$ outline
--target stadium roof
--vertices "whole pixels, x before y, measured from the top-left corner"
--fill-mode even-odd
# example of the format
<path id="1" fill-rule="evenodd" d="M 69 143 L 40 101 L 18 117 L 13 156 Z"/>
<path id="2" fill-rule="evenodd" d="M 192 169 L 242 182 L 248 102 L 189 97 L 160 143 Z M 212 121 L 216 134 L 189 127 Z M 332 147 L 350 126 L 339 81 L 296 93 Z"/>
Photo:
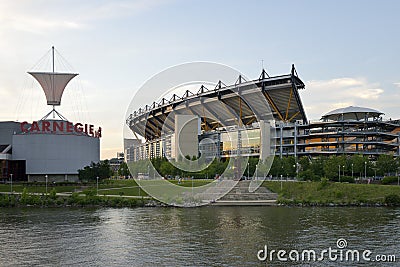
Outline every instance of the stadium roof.
<path id="1" fill-rule="evenodd" d="M 173 112 L 176 114 L 181 114 L 188 111 L 192 114 L 198 115 L 202 118 L 201 125 L 203 130 L 208 131 L 216 129 L 222 126 L 238 125 L 239 121 L 245 125 L 249 125 L 257 120 L 258 116 L 253 113 L 254 109 L 267 113 L 276 120 L 288 122 L 298 120 L 307 121 L 306 115 L 297 89 L 304 89 L 305 86 L 298 76 L 293 65 L 292 70 L 290 74 L 271 77 L 263 70 L 259 78 L 252 81 L 246 81 L 240 75 L 234 85 L 226 86 L 223 82 L 219 81 L 216 87 L 212 89 L 207 88 L 202 85 L 197 92 L 186 91 L 182 97 L 175 94 L 169 100 L 164 98 L 160 102 L 152 104 L 133 112 L 125 121 L 134 134 L 138 134 L 146 138 L 147 140 L 161 137 L 161 133 L 167 130 L 173 133 L 174 125 L 174 116 L 169 116 Z M 269 105 L 270 109 L 265 107 Z"/>

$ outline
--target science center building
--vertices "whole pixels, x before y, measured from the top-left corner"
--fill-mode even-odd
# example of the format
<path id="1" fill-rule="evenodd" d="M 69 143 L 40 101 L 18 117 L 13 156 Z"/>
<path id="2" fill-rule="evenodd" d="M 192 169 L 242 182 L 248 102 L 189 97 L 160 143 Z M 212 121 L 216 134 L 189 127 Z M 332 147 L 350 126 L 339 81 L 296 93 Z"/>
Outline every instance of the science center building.
<path id="1" fill-rule="evenodd" d="M 29 72 L 39 83 L 45 93 L 48 105 L 53 107 L 51 111 L 40 120 L 31 122 L 0 122 L 0 179 L 7 180 L 11 178 L 14 180 L 41 181 L 48 179 L 49 182 L 74 181 L 78 181 L 78 170 L 88 165 L 92 162 L 100 162 L 100 147 L 101 127 L 83 123 L 74 123 L 69 121 L 58 112 L 54 107 L 60 105 L 63 92 L 69 81 L 77 75 L 73 73 L 64 73 L 54 72 L 54 67 L 52 72 Z M 54 57 L 54 47 L 53 49 L 53 59 Z"/>

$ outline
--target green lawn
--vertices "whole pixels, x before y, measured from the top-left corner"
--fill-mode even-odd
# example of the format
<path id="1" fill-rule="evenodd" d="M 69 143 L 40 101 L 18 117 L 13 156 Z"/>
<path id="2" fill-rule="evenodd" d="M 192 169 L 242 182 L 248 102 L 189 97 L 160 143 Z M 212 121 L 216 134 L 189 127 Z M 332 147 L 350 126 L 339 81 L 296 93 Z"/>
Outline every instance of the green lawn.
<path id="1" fill-rule="evenodd" d="M 106 179 L 108 180 L 104 180 L 104 182 L 100 184 L 99 185 L 99 189 L 100 187 L 105 188 L 119 187 L 128 186 L 137 186 L 137 184 L 134 179 L 124 180 L 116 180 Z"/>
<path id="2" fill-rule="evenodd" d="M 96 183 L 87 184 L 83 185 L 78 184 L 76 185 L 70 185 L 66 186 L 62 185 L 55 185 L 48 183 L 48 192 L 50 192 L 54 187 L 58 193 L 64 192 L 68 192 L 81 191 L 88 189 L 96 189 Z M 106 180 L 103 182 L 99 182 L 99 189 L 126 187 L 137 186 L 136 182 L 133 180 Z M 24 184 L 14 183 L 12 187 L 14 192 L 22 192 L 26 186 L 28 193 L 44 193 L 46 190 L 45 184 L 36 185 L 32 183 L 33 184 L 22 185 Z M 0 184 L 0 192 L 10 192 L 10 184 Z"/>
<path id="3" fill-rule="evenodd" d="M 135 180 L 105 180 L 99 183 L 99 195 L 114 195 L 137 196 L 148 196 L 141 188 L 140 190 Z M 57 193 L 68 192 L 81 192 L 89 189 L 96 190 L 97 184 L 93 183 L 82 186 L 82 185 L 65 186 L 57 185 L 54 186 L 50 184 L 48 186 L 48 192 L 55 188 Z M 32 184 L 32 185 L 13 184 L 13 192 L 17 192 L 21 193 L 26 187 L 29 194 L 30 193 L 46 193 L 46 188 L 44 184 L 40 185 L 40 186 Z M 205 185 L 211 182 L 212 180 L 195 179 L 193 182 L 194 187 Z M 10 184 L 0 184 L 0 192 L 10 192 Z M 192 180 L 183 180 L 179 185 L 185 187 L 192 187 Z M 178 181 L 179 180 L 169 180 L 173 184 L 178 185 Z"/>
<path id="4" fill-rule="evenodd" d="M 272 191 L 278 193 L 279 196 L 278 201 L 282 203 L 293 203 L 316 204 L 324 204 L 333 203 L 338 204 L 383 203 L 386 196 L 394 194 L 400 196 L 400 187 L 387 185 L 363 184 L 333 183 L 313 182 L 283 182 L 281 187 L 281 182 L 275 181 L 267 181 L 262 184 Z"/>
<path id="5" fill-rule="evenodd" d="M 103 184 L 99 185 L 99 195 L 114 195 L 137 196 L 148 196 L 141 188 L 139 191 L 139 188 L 134 180 L 108 180 Z M 205 185 L 211 182 L 213 180 L 207 180 L 193 179 L 193 187 L 197 187 L 200 186 Z M 192 187 L 192 180 L 183 180 L 178 186 L 188 187 Z M 168 180 L 173 184 L 178 185 L 178 180 Z M 154 186 L 149 179 L 149 183 L 150 183 Z"/>
<path id="6" fill-rule="evenodd" d="M 189 187 L 196 187 L 205 185 L 213 181 L 214 180 L 206 179 L 194 179 L 192 185 L 192 180 L 185 180 L 181 181 L 180 186 Z M 174 183 L 172 184 L 178 185 L 178 180 L 169 180 L 169 182 Z"/>
<path id="7" fill-rule="evenodd" d="M 30 193 L 45 193 L 46 191 L 46 187 L 44 186 L 26 186 L 18 184 L 13 184 L 12 189 L 13 187 L 13 192 L 22 192 L 25 187 L 27 188 L 27 192 Z M 78 186 L 48 186 L 47 190 L 48 190 L 49 193 L 53 188 L 55 188 L 57 193 L 68 192 L 72 192 L 76 189 L 80 189 L 80 187 Z M 10 184 L 1 184 L 0 187 L 0 192 L 10 192 L 11 188 L 10 189 Z"/>
<path id="8" fill-rule="evenodd" d="M 127 187 L 129 188 L 124 187 L 112 189 L 99 189 L 98 195 L 114 195 L 133 196 L 147 196 L 146 192 L 145 192 L 137 186 L 133 188 Z"/>

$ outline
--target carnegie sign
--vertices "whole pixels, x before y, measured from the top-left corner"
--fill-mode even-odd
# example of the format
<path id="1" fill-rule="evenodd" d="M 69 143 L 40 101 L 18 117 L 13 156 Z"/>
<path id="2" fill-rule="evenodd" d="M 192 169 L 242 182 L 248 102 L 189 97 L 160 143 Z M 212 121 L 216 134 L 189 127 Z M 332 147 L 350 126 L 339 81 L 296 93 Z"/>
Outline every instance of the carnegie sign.
<path id="1" fill-rule="evenodd" d="M 74 123 L 66 121 L 46 120 L 41 121 L 36 121 L 29 123 L 25 121 L 20 124 L 22 133 L 27 133 L 68 133 L 85 134 L 97 138 L 102 138 L 102 128 L 98 127 L 95 131 L 94 125 L 79 123 Z"/>

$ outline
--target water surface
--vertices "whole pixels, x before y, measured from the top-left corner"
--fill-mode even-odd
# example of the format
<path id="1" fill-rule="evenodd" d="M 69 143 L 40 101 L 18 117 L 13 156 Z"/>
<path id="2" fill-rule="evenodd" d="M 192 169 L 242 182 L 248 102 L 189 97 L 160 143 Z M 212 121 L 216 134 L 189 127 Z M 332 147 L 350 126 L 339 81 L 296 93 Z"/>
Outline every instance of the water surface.
<path id="1" fill-rule="evenodd" d="M 349 249 L 370 250 L 375 254 L 396 254 L 398 263 L 364 263 L 363 266 L 400 266 L 400 209 L 378 208 L 303 208 L 277 207 L 203 207 L 201 208 L 147 208 L 125 209 L 104 208 L 100 209 L 51 208 L 0 209 L 0 266 L 165 266 L 310 266 L 309 262 L 283 262 L 275 261 L 271 263 L 262 262 L 257 259 L 257 252 L 266 245 L 271 249 L 299 250 L 310 249 L 320 251 L 329 247 L 336 248 L 336 239 L 345 238 Z M 349 263 L 327 261 L 314 263 L 311 266 L 358 266 L 353 262 Z"/>

